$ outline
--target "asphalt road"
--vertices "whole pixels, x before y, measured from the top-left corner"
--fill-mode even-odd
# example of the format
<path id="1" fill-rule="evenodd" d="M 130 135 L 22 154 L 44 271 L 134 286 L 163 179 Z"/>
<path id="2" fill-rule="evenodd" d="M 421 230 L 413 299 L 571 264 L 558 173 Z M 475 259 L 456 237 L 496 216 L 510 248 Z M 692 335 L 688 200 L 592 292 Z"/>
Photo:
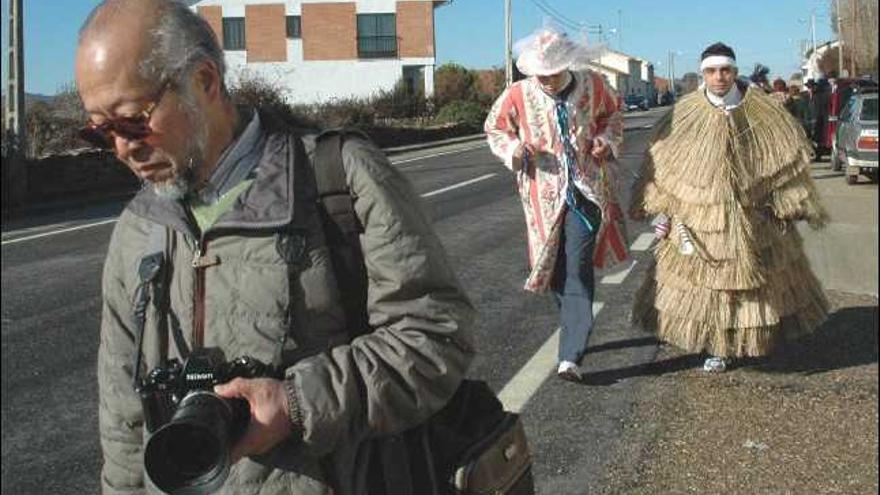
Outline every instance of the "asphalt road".
<path id="1" fill-rule="evenodd" d="M 616 446 L 622 423 L 639 394 L 636 377 L 648 372 L 657 350 L 655 340 L 631 328 L 628 322 L 629 305 L 647 259 L 645 225 L 630 224 L 629 238 L 642 250 L 634 252 L 637 264 L 597 275 L 600 309 L 585 366 L 594 385 L 584 387 L 555 379 L 553 336 L 558 326 L 555 306 L 549 296 L 529 295 L 520 290 L 527 272 L 522 210 L 515 193 L 514 178 L 480 141 L 397 156 L 393 159 L 422 195 L 461 280 L 478 309 L 477 340 L 479 354 L 469 374 L 486 381 L 505 398 L 506 405 L 522 412 L 532 447 L 538 491 L 543 494 L 578 494 L 592 492 Z M 113 224 L 122 204 L 105 204 L 73 209 L 4 224 L 2 258 L 2 492 L 18 494 L 76 494 L 97 492 L 100 457 L 97 429 L 97 394 L 95 367 L 99 335 L 100 273 Z M 628 204 L 628 185 L 643 153 L 649 127 L 664 109 L 627 114 L 626 142 L 621 162 L 624 180 L 622 203 Z"/>

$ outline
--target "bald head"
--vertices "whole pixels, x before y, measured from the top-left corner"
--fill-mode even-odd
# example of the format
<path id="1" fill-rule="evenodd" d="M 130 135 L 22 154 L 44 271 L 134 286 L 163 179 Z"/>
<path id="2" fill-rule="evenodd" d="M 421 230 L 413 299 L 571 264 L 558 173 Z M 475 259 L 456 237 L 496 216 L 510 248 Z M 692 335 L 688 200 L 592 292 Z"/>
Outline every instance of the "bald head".
<path id="1" fill-rule="evenodd" d="M 115 28 L 124 26 L 145 32 L 153 26 L 160 13 L 168 2 L 161 0 L 105 0 L 92 11 L 80 29 L 79 34 L 80 44 L 89 37 Z"/>
<path id="2" fill-rule="evenodd" d="M 84 71 L 129 69 L 132 65 L 136 73 L 131 76 L 154 81 L 185 78 L 201 62 L 207 61 L 214 65 L 222 80 L 225 75 L 224 56 L 212 28 L 199 16 L 179 1 L 169 0 L 105 0 L 92 11 L 80 30 L 79 45 L 77 53 L 77 80 Z M 226 95 L 226 89 L 224 84 L 222 90 Z"/>
<path id="3" fill-rule="evenodd" d="M 150 58 L 152 47 L 150 32 L 155 28 L 158 18 L 157 1 L 123 0 L 110 0 L 98 6 L 89 17 L 81 30 L 75 65 L 77 82 L 81 89 L 92 84 L 96 81 L 122 78 L 134 83 L 149 83 L 138 79 L 146 79 L 141 62 Z"/>

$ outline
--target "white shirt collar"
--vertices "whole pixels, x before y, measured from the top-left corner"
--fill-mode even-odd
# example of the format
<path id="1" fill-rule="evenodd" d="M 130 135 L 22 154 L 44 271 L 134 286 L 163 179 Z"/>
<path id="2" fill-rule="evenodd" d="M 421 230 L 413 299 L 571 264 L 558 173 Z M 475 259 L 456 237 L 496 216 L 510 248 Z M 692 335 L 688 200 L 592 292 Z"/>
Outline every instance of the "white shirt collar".
<path id="1" fill-rule="evenodd" d="M 734 83 L 730 90 L 723 96 L 718 96 L 713 93 L 707 88 L 705 88 L 705 93 L 708 100 L 715 106 L 728 111 L 738 107 L 742 100 L 743 95 L 737 84 Z"/>

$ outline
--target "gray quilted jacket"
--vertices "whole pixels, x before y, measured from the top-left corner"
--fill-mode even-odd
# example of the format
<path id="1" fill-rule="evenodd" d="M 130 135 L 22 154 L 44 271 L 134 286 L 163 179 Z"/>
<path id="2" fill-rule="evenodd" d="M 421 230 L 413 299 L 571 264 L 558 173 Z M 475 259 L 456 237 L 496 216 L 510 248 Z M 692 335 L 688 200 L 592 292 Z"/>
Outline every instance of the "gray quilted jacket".
<path id="1" fill-rule="evenodd" d="M 131 385 L 135 354 L 134 296 L 138 282 L 137 269 L 155 223 L 167 226 L 168 290 L 169 307 L 164 323 L 154 303 L 147 312 L 142 372 L 153 368 L 166 357 L 180 357 L 166 328 L 178 324 L 189 344 L 221 348 L 228 359 L 246 354 L 271 363 L 284 336 L 283 355 L 289 397 L 301 415 L 301 429 L 264 457 L 243 459 L 234 465 L 222 494 L 364 494 L 371 438 L 408 429 L 440 409 L 455 391 L 473 356 L 470 328 L 474 310 L 462 291 L 412 187 L 375 146 L 359 137 L 346 140 L 343 150 L 345 175 L 363 231 L 361 242 L 369 279 L 368 312 L 372 332 L 350 340 L 317 206 L 314 178 L 309 162 L 315 138 L 301 138 L 271 117 L 261 115 L 267 135 L 255 181 L 203 236 L 197 235 L 180 203 L 159 200 L 149 188 L 142 191 L 125 209 L 113 232 L 103 276 L 103 311 L 98 367 L 100 430 L 104 461 L 101 477 L 103 493 L 158 493 L 143 472 L 144 431 L 141 404 Z M 280 231 L 304 241 L 305 248 L 292 272 L 278 247 Z M 192 265 L 195 258 L 203 260 L 198 269 Z"/>

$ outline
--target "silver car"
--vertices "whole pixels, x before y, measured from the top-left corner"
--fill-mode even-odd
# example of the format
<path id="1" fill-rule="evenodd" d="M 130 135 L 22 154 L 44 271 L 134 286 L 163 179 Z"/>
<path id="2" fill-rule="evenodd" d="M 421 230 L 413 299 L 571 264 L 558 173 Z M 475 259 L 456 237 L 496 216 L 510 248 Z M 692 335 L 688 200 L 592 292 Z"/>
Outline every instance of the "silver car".
<path id="1" fill-rule="evenodd" d="M 876 182 L 878 178 L 878 97 L 877 93 L 855 94 L 850 100 L 839 118 L 839 124 L 833 142 L 831 156 L 831 165 L 833 170 L 840 170 L 845 167 L 847 184 L 854 184 L 858 182 L 859 175 L 864 175 Z"/>

